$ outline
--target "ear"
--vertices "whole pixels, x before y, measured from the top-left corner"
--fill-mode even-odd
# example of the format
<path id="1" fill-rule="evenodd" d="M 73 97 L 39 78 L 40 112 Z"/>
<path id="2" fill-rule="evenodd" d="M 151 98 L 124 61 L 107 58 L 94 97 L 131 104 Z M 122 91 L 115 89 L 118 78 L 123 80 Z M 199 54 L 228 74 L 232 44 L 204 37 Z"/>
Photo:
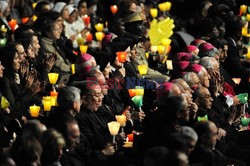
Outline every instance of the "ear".
<path id="1" fill-rule="evenodd" d="M 198 96 L 194 101 L 199 107 L 200 99 L 200 98 Z"/>
<path id="2" fill-rule="evenodd" d="M 75 100 L 73 103 L 73 108 L 75 109 L 77 106 L 77 102 Z"/>

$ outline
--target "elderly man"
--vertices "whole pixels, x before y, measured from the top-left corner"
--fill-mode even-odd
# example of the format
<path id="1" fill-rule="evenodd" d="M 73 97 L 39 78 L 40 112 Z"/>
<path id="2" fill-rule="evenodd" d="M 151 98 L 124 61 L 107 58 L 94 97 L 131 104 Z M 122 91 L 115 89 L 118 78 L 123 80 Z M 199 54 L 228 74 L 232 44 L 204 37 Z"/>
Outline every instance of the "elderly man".
<path id="1" fill-rule="evenodd" d="M 115 153 L 115 149 L 113 144 L 111 144 L 112 140 L 112 138 L 110 134 L 108 129 L 107 124 L 103 124 L 103 121 L 98 117 L 96 113 L 102 104 L 103 96 L 103 94 L 100 85 L 96 82 L 88 80 L 86 81 L 78 84 L 81 89 L 82 105 L 80 113 L 76 115 L 76 118 L 79 124 L 80 130 L 86 137 L 90 144 L 90 148 L 94 151 L 96 151 L 96 159 L 91 161 L 92 165 L 103 165 L 107 164 L 108 161 L 109 163 L 108 156 L 114 155 L 113 154 Z"/>
<path id="2" fill-rule="evenodd" d="M 200 82 L 200 80 L 196 73 L 192 72 L 186 72 L 188 73 L 184 74 L 183 78 L 192 90 L 198 89 L 196 88 L 199 86 Z"/>

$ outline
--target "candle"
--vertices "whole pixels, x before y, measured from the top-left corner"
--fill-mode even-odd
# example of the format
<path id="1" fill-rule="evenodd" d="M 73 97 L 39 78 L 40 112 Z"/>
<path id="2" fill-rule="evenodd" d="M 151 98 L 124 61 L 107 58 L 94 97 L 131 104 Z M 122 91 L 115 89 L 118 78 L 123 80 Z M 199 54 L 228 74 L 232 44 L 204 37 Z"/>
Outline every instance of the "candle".
<path id="1" fill-rule="evenodd" d="M 241 78 L 233 78 L 231 79 L 235 82 L 234 83 L 239 85 L 241 81 Z"/>
<path id="2" fill-rule="evenodd" d="M 157 17 L 158 13 L 158 9 L 156 8 L 151 8 L 150 11 L 150 13 L 153 18 Z"/>
<path id="3" fill-rule="evenodd" d="M 134 134 L 132 133 L 130 134 L 128 134 L 127 137 L 129 142 L 133 142 L 134 140 Z"/>
<path id="4" fill-rule="evenodd" d="M 50 111 L 51 109 L 52 104 L 51 100 L 51 96 L 46 96 L 44 97 L 43 98 L 43 103 L 44 111 Z"/>
<path id="5" fill-rule="evenodd" d="M 250 21 L 250 14 L 247 14 L 246 16 L 246 20 L 249 21 Z"/>
<path id="6" fill-rule="evenodd" d="M 111 4 L 110 9 L 112 13 L 112 14 L 116 14 L 118 10 L 118 9 L 117 5 L 112 5 Z"/>
<path id="7" fill-rule="evenodd" d="M 166 63 L 168 71 L 169 70 L 173 70 L 172 60 L 167 60 Z"/>
<path id="8" fill-rule="evenodd" d="M 158 49 L 157 46 L 153 45 L 152 44 L 151 48 L 150 48 L 153 53 L 157 52 Z"/>
<path id="9" fill-rule="evenodd" d="M 166 55 L 167 53 L 168 55 L 171 50 L 171 46 L 167 46 L 166 49 Z"/>
<path id="10" fill-rule="evenodd" d="M 130 97 L 132 97 L 136 96 L 136 90 L 134 89 L 128 89 L 128 90 Z"/>
<path id="11" fill-rule="evenodd" d="M 88 26 L 90 23 L 90 16 L 86 15 L 85 14 L 82 18 L 83 21 L 86 27 L 88 27 Z"/>
<path id="12" fill-rule="evenodd" d="M 86 34 L 86 41 L 91 42 L 93 40 L 93 36 L 92 33 L 88 32 Z"/>
<path id="13" fill-rule="evenodd" d="M 4 109 L 8 108 L 10 104 L 8 100 L 3 96 L 1 98 L 1 108 Z"/>
<path id="14" fill-rule="evenodd" d="M 126 123 L 126 116 L 122 114 L 123 115 L 116 115 L 115 117 L 117 121 L 118 122 L 119 122 L 121 127 L 125 127 Z"/>
<path id="15" fill-rule="evenodd" d="M 7 42 L 7 38 L 2 38 L 4 39 L 0 39 L 0 45 L 1 47 L 5 46 Z"/>
<path id="16" fill-rule="evenodd" d="M 247 11 L 247 6 L 246 5 L 242 5 L 241 4 L 240 9 L 242 12 L 242 13 L 246 13 Z"/>
<path id="17" fill-rule="evenodd" d="M 148 60 L 149 54 L 149 52 L 146 52 L 145 55 Z"/>
<path id="18" fill-rule="evenodd" d="M 246 104 L 248 101 L 248 93 L 242 93 L 237 95 L 239 99 L 242 104 Z"/>
<path id="19" fill-rule="evenodd" d="M 48 76 L 50 84 L 56 84 L 57 80 L 58 80 L 59 74 L 57 73 L 48 73 Z"/>
<path id="20" fill-rule="evenodd" d="M 120 128 L 120 123 L 115 121 L 111 121 L 113 122 L 109 122 L 108 125 L 108 126 L 110 133 L 113 137 L 113 143 L 115 143 L 115 135 L 117 135 Z"/>
<path id="21" fill-rule="evenodd" d="M 241 124 L 244 126 L 248 126 L 249 122 L 249 118 L 246 118 L 245 115 L 242 119 L 241 117 Z"/>
<path id="22" fill-rule="evenodd" d="M 165 4 L 165 10 L 168 11 L 171 9 L 171 4 L 172 6 L 171 2 L 167 2 L 163 3 Z"/>
<path id="23" fill-rule="evenodd" d="M 197 119 L 199 121 L 208 121 L 208 115 L 206 115 L 202 117 L 198 116 Z"/>
<path id="24" fill-rule="evenodd" d="M 58 96 L 58 92 L 55 91 L 57 90 L 52 90 L 54 91 L 50 91 L 50 96 Z"/>
<path id="25" fill-rule="evenodd" d="M 29 17 L 23 17 L 21 20 L 22 24 L 25 24 L 29 19 Z"/>
<path id="26" fill-rule="evenodd" d="M 140 75 L 144 75 L 147 74 L 148 68 L 148 66 L 144 64 L 136 66 L 138 67 L 138 70 Z"/>
<path id="27" fill-rule="evenodd" d="M 99 23 L 95 25 L 95 29 L 99 32 L 103 31 L 103 29 L 104 25 L 101 23 Z"/>
<path id="28" fill-rule="evenodd" d="M 141 95 L 137 95 L 138 96 L 134 96 L 132 99 L 132 100 L 137 107 L 141 107 L 143 104 L 142 96 Z"/>
<path id="29" fill-rule="evenodd" d="M 15 19 L 11 19 L 8 23 L 12 31 L 14 32 L 17 27 L 18 27 L 17 22 L 17 20 Z"/>
<path id="30" fill-rule="evenodd" d="M 166 7 L 165 3 L 160 3 L 159 2 L 158 7 L 162 12 L 165 12 L 166 10 L 166 8 L 165 5 Z"/>
<path id="31" fill-rule="evenodd" d="M 31 117 L 38 117 L 40 109 L 40 107 L 35 105 L 34 106 L 30 106 L 29 109 L 30 109 L 30 113 Z"/>
<path id="32" fill-rule="evenodd" d="M 247 49 L 248 50 L 247 53 L 246 58 L 250 59 L 250 46 L 248 46 Z"/>
<path id="33" fill-rule="evenodd" d="M 72 74 L 75 74 L 75 64 L 71 64 L 71 68 Z"/>
<path id="34" fill-rule="evenodd" d="M 86 53 L 88 49 L 88 45 L 80 45 L 80 49 L 81 53 Z"/>
<path id="35" fill-rule="evenodd" d="M 144 94 L 144 88 L 141 86 L 136 86 L 135 89 L 136 96 L 137 95 L 143 96 Z"/>
<path id="36" fill-rule="evenodd" d="M 35 3 L 32 3 L 32 7 L 34 10 L 37 4 L 37 2 L 33 2 Z"/>
<path id="37" fill-rule="evenodd" d="M 163 45 L 159 45 L 157 46 L 158 52 L 159 54 L 163 54 L 165 50 L 165 47 Z"/>
<path id="38" fill-rule="evenodd" d="M 243 36 L 247 36 L 248 32 L 248 29 L 245 27 L 243 27 L 242 30 L 242 34 Z"/>
<path id="39" fill-rule="evenodd" d="M 7 28 L 4 26 L 6 25 L 2 25 L 0 30 L 2 31 L 0 32 L 6 33 L 7 32 Z"/>
<path id="40" fill-rule="evenodd" d="M 163 46 L 166 47 L 170 45 L 171 41 L 171 39 L 165 38 L 161 40 Z"/>
<path id="41" fill-rule="evenodd" d="M 81 34 L 78 34 L 76 41 L 77 41 L 78 46 L 80 46 L 84 44 L 84 39 Z"/>
<path id="42" fill-rule="evenodd" d="M 34 16 L 33 14 L 32 19 L 34 22 L 37 20 L 37 16 L 35 15 Z"/>
<path id="43" fill-rule="evenodd" d="M 95 34 L 96 38 L 98 41 L 102 41 L 102 40 L 105 36 L 106 35 L 102 32 L 96 32 Z"/>
<path id="44" fill-rule="evenodd" d="M 127 53 L 125 52 L 117 52 L 116 54 L 119 62 L 122 63 L 124 63 L 126 61 Z"/>
<path id="45" fill-rule="evenodd" d="M 57 100 L 57 96 L 51 96 L 51 106 L 58 106 Z"/>

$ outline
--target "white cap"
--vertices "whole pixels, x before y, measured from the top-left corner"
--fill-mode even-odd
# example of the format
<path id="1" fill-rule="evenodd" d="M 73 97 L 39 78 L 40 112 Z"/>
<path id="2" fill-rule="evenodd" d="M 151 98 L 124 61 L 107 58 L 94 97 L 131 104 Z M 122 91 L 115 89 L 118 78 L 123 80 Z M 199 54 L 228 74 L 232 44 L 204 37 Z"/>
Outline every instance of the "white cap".
<path id="1" fill-rule="evenodd" d="M 0 1 L 0 8 L 1 12 L 3 12 L 7 9 L 8 5 L 8 2 L 4 1 Z"/>
<path id="2" fill-rule="evenodd" d="M 54 6 L 53 11 L 60 13 L 61 13 L 63 9 L 67 4 L 64 2 L 57 2 Z"/>
<path id="3" fill-rule="evenodd" d="M 76 9 L 75 5 L 74 4 L 71 4 L 67 5 L 67 6 L 69 13 L 70 16 Z"/>

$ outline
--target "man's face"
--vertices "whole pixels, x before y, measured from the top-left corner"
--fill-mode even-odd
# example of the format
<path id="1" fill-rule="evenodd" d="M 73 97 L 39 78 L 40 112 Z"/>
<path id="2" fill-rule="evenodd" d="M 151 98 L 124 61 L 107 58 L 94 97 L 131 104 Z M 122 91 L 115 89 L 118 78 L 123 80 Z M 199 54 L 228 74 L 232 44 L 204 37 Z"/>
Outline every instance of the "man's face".
<path id="1" fill-rule="evenodd" d="M 190 139 L 187 141 L 188 147 L 187 151 L 188 155 L 193 151 L 196 145 L 197 141 L 193 139 Z"/>
<path id="2" fill-rule="evenodd" d="M 206 69 L 204 68 L 202 68 L 202 72 L 203 74 L 199 77 L 200 79 L 200 84 L 205 87 L 208 88 L 210 84 L 210 82 L 209 82 L 211 78 L 208 73 Z"/>
<path id="3" fill-rule="evenodd" d="M 86 100 L 87 104 L 85 105 L 89 110 L 94 112 L 98 110 L 98 108 L 102 105 L 102 101 L 103 97 L 104 97 L 102 92 L 101 89 L 100 85 L 92 85 L 91 88 L 92 89 L 90 94 L 88 94 L 88 97 L 87 95 Z"/>
<path id="4" fill-rule="evenodd" d="M 178 114 L 180 115 L 179 118 L 184 121 L 187 122 L 189 121 L 189 112 L 190 112 L 188 108 L 188 104 L 186 98 L 184 98 L 182 105 L 183 103 L 183 110 L 180 110 L 182 111 Z"/>
<path id="5" fill-rule="evenodd" d="M 80 130 L 78 124 L 75 123 L 71 123 L 67 125 L 68 127 L 68 137 L 70 142 L 73 147 L 74 147 L 78 144 L 80 143 Z"/>
<path id="6" fill-rule="evenodd" d="M 35 56 L 38 56 L 38 54 L 40 47 L 39 41 L 37 36 L 33 36 L 33 42 L 32 46 L 35 53 Z"/>
<path id="7" fill-rule="evenodd" d="M 16 45 L 16 49 L 20 60 L 23 61 L 25 58 L 27 56 L 23 47 L 21 44 L 17 44 L 19 45 Z"/>
<path id="8" fill-rule="evenodd" d="M 0 63 L 0 78 L 4 77 L 3 76 L 3 72 L 4 68 L 2 64 L 1 65 L 1 60 Z"/>
<path id="9" fill-rule="evenodd" d="M 193 94 L 194 91 L 190 88 L 188 84 L 183 80 L 182 82 L 181 80 L 181 87 L 182 85 L 181 92 L 184 93 L 189 94 Z"/>
<path id="10" fill-rule="evenodd" d="M 219 48 L 220 58 L 220 62 L 224 62 L 227 57 L 227 55 L 228 45 L 224 45 L 224 48 Z"/>
<path id="11" fill-rule="evenodd" d="M 187 82 L 189 86 L 193 89 L 195 89 L 199 86 L 200 82 L 199 77 L 194 73 L 190 75 L 192 76 L 191 77 L 192 79 L 191 80 L 193 81 Z"/>
<path id="12" fill-rule="evenodd" d="M 172 88 L 172 95 L 175 96 L 181 96 L 181 91 L 179 87 L 177 85 L 173 84 L 171 90 Z"/>
<path id="13" fill-rule="evenodd" d="M 202 88 L 200 91 L 199 103 L 198 103 L 200 108 L 207 109 L 207 110 L 211 109 L 213 99 L 212 98 L 210 93 L 207 88 Z"/>
<path id="14" fill-rule="evenodd" d="M 100 72 L 99 74 L 98 72 L 97 78 L 98 84 L 99 84 L 101 88 L 101 93 L 102 91 L 103 95 L 107 95 L 108 91 L 108 87 L 106 83 L 106 81 L 103 74 Z"/>

